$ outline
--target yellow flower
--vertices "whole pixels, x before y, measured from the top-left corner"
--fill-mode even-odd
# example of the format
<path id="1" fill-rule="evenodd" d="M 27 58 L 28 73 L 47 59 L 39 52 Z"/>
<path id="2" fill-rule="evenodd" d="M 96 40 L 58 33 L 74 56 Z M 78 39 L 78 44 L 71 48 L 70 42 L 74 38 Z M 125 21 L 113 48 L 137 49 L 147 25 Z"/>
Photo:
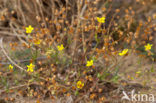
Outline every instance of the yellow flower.
<path id="1" fill-rule="evenodd" d="M 12 71 L 13 67 L 10 63 L 9 68 L 10 71 L 11 69 Z"/>
<path id="2" fill-rule="evenodd" d="M 48 50 L 46 53 L 46 55 L 50 55 L 53 51 L 54 50 Z"/>
<path id="3" fill-rule="evenodd" d="M 88 67 L 93 65 L 93 60 L 90 60 L 89 62 L 88 60 L 86 66 Z"/>
<path id="4" fill-rule="evenodd" d="M 148 51 L 152 49 L 150 48 L 154 45 L 148 43 L 148 44 L 143 47 L 145 47 L 145 51 Z"/>
<path id="5" fill-rule="evenodd" d="M 33 72 L 34 70 L 35 64 L 34 66 L 31 62 L 31 64 L 26 66 L 28 67 L 27 72 Z"/>
<path id="6" fill-rule="evenodd" d="M 65 48 L 64 47 L 62 43 L 60 46 L 57 46 L 58 50 L 61 51 Z"/>
<path id="7" fill-rule="evenodd" d="M 41 42 L 41 40 L 35 40 L 34 43 L 35 45 L 39 45 Z"/>
<path id="8" fill-rule="evenodd" d="M 30 25 L 27 27 L 26 28 L 26 33 L 31 33 L 34 28 Z"/>
<path id="9" fill-rule="evenodd" d="M 97 21 L 100 23 L 105 23 L 105 17 L 100 17 L 102 18 L 97 17 Z"/>
<path id="10" fill-rule="evenodd" d="M 141 72 L 142 71 L 137 71 L 136 74 L 140 74 Z"/>
<path id="11" fill-rule="evenodd" d="M 77 88 L 82 89 L 84 85 L 84 83 L 80 81 L 78 81 L 77 84 Z"/>
<path id="12" fill-rule="evenodd" d="M 127 54 L 128 50 L 129 49 L 124 49 L 123 51 L 119 53 L 120 56 L 124 56 L 123 55 Z"/>
<path id="13" fill-rule="evenodd" d="M 53 49 L 51 49 L 47 51 L 46 54 L 48 56 L 53 53 L 55 53 L 55 50 Z"/>

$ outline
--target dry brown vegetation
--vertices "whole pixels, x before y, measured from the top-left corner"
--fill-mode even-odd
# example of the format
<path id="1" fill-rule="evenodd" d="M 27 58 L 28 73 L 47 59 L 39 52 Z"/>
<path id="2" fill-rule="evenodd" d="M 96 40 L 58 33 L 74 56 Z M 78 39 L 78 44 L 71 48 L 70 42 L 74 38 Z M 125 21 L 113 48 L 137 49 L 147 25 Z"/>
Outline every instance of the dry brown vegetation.
<path id="1" fill-rule="evenodd" d="M 134 89 L 138 92 L 150 94 L 153 93 L 156 97 L 156 90 L 154 89 L 156 85 L 155 73 L 156 73 L 155 69 L 156 65 L 155 61 L 156 57 L 156 4 L 155 0 L 0 0 L 0 45 L 1 49 L 0 56 L 0 103 L 125 103 L 129 102 L 120 100 L 123 96 L 122 91 L 131 91 Z M 100 22 L 97 17 L 106 19 Z M 148 50 L 146 47 L 148 44 Z"/>

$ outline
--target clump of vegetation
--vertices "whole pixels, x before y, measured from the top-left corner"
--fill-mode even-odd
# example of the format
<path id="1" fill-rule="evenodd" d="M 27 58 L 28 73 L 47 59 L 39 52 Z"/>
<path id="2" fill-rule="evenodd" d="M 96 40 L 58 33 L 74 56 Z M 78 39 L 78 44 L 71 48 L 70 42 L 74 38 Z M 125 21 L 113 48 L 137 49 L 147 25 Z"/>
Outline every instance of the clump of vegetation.
<path id="1" fill-rule="evenodd" d="M 1 62 L 2 65 L 0 75 L 0 88 L 3 89 L 1 93 L 7 92 L 9 93 L 16 92 L 23 96 L 36 99 L 38 103 L 43 99 L 49 98 L 53 101 L 61 100 L 61 102 L 65 101 L 78 102 L 83 101 L 87 103 L 90 102 L 98 102 L 100 103 L 113 100 L 112 91 L 117 91 L 120 85 L 127 85 L 125 84 L 120 84 L 122 79 L 120 69 L 124 63 L 125 58 L 134 54 L 143 59 L 149 59 L 153 66 L 155 61 L 154 40 L 154 34 L 156 26 L 154 22 L 156 19 L 156 14 L 154 14 L 147 16 L 143 13 L 146 11 L 153 1 L 140 0 L 128 1 L 135 5 L 131 5 L 114 0 L 96 0 L 92 1 L 88 0 L 46 0 L 22 0 L 24 1 L 15 0 L 15 2 L 5 0 L 9 5 L 14 3 L 16 7 L 7 6 L 11 8 L 6 9 L 4 14 L 0 15 L 2 23 L 8 23 L 8 24 L 0 28 L 0 32 L 6 37 L 5 35 L 9 35 L 15 37 L 15 42 L 11 42 L 9 47 L 11 52 L 10 54 L 3 44 L 3 39 L 1 39 L 1 47 L 3 54 L 9 60 L 6 62 Z M 142 73 L 144 72 L 139 70 L 135 73 L 137 78 L 143 78 Z M 143 10 L 135 8 L 140 6 L 144 6 Z M 134 77 L 128 75 L 128 79 L 134 80 Z M 152 69 L 147 73 L 152 73 L 154 69 Z M 12 97 L 9 101 L 15 101 Z M 140 15 L 145 16 L 143 19 Z"/>

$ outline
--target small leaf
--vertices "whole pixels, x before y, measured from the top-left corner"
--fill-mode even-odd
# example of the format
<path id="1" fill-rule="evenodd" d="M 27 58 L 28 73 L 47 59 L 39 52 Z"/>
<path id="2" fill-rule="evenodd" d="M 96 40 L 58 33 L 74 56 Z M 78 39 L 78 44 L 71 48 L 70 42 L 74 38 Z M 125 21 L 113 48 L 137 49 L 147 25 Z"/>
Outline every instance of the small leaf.
<path id="1" fill-rule="evenodd" d="M 152 72 L 153 74 L 154 70 L 154 69 L 153 64 L 150 70 L 150 72 Z"/>
<path id="2" fill-rule="evenodd" d="M 77 89 L 75 92 L 75 96 L 77 96 L 79 93 Z"/>
<path id="3" fill-rule="evenodd" d="M 101 77 L 100 73 L 98 73 L 97 76 L 99 79 Z"/>

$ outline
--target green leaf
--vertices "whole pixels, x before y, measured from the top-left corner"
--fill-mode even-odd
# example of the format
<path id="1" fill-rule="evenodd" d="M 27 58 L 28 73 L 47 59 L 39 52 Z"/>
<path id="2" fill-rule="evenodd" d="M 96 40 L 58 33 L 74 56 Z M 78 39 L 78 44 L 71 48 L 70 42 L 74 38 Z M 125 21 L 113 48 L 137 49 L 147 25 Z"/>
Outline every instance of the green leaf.
<path id="1" fill-rule="evenodd" d="M 97 76 L 99 79 L 101 77 L 100 73 L 98 73 Z"/>
<path id="2" fill-rule="evenodd" d="M 76 96 L 80 93 L 79 92 L 77 89 L 75 92 L 75 96 Z"/>
<path id="3" fill-rule="evenodd" d="M 154 70 L 154 67 L 153 64 L 150 70 L 150 72 L 152 72 L 153 74 Z"/>

